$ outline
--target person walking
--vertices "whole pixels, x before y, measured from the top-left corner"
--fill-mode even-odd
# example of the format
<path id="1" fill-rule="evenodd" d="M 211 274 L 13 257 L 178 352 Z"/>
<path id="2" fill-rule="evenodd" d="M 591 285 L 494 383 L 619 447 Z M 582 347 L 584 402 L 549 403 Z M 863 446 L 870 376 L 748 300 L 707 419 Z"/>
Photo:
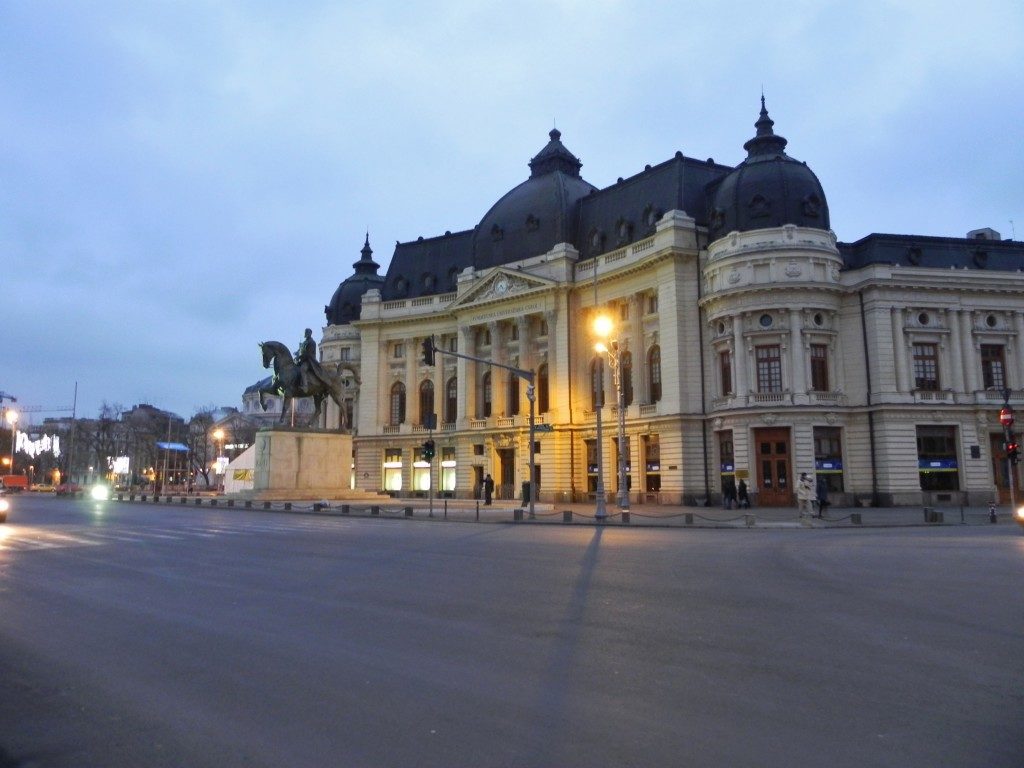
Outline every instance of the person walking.
<path id="1" fill-rule="evenodd" d="M 742 478 L 739 482 L 737 492 L 738 504 L 738 508 L 750 508 L 750 504 L 747 487 L 745 482 Z"/>
<path id="2" fill-rule="evenodd" d="M 812 479 L 805 473 L 801 473 L 797 489 L 797 497 L 799 508 L 799 516 L 802 523 L 805 519 L 814 517 L 813 502 L 815 498 L 815 491 Z"/>
<path id="3" fill-rule="evenodd" d="M 818 506 L 818 512 L 817 517 L 822 520 L 824 513 L 830 502 L 828 500 L 828 485 L 825 477 L 823 476 L 817 478 L 817 489 L 816 493 Z"/>
<path id="4" fill-rule="evenodd" d="M 726 510 L 731 510 L 736 502 L 737 497 L 735 484 L 733 479 L 727 478 L 723 484 L 723 505 Z"/>
<path id="5" fill-rule="evenodd" d="M 491 505 L 494 486 L 494 482 L 489 472 L 485 477 L 483 482 L 485 502 L 485 505 Z"/>

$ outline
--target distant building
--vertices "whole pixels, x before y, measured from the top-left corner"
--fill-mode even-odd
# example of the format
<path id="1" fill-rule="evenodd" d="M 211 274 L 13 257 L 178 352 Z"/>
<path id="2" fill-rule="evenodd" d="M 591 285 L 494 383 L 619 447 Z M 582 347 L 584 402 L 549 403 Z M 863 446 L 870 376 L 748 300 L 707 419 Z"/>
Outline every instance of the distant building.
<path id="1" fill-rule="evenodd" d="M 557 129 L 530 163 L 530 176 L 491 206 L 475 228 L 397 244 L 386 276 L 380 276 L 367 239 L 353 274 L 341 283 L 328 305 L 320 349 L 325 366 L 345 373 L 355 425 L 356 481 L 359 488 L 407 494 L 433 488 L 465 498 L 476 494 L 486 472 L 494 476 L 500 497 L 516 495 L 529 467 L 527 387 L 521 378 L 486 361 L 535 372 L 536 421 L 551 428 L 535 435 L 536 478 L 541 501 L 592 500 L 600 461 L 609 502 L 616 498 L 618 452 L 616 390 L 606 355 L 595 352 L 594 318 L 609 317 L 621 364 L 628 485 L 632 500 L 671 504 L 718 500 L 724 486 L 744 478 L 757 505 L 790 505 L 800 472 L 814 473 L 830 487 L 833 503 L 985 503 L 1008 486 L 998 414 L 1005 388 L 1019 406 L 1024 379 L 1024 246 L 983 228 L 960 238 L 874 234 L 852 243 L 836 242 L 824 189 L 808 165 L 792 158 L 763 105 L 744 161 L 734 167 L 677 155 L 602 190 L 580 176 L 581 162 L 564 146 Z M 421 456 L 430 413 L 436 413 L 436 459 L 429 464 Z M 430 335 L 439 349 L 435 366 L 424 365 L 420 345 Z M 325 415 L 328 428 L 343 424 L 333 402 Z M 604 416 L 601 444 L 597 434 L 597 409 Z"/>

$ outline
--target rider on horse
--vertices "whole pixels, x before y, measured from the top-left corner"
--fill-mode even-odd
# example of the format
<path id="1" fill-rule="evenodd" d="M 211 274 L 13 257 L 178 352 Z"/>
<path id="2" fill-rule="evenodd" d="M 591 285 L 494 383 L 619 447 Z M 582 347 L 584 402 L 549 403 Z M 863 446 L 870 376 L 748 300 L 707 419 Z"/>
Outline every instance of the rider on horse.
<path id="1" fill-rule="evenodd" d="M 317 344 L 313 338 L 311 329 L 306 328 L 304 336 L 293 359 L 298 367 L 299 375 L 298 387 L 304 392 L 309 392 L 314 385 L 318 381 L 330 390 L 330 381 L 319 362 L 317 358 Z"/>

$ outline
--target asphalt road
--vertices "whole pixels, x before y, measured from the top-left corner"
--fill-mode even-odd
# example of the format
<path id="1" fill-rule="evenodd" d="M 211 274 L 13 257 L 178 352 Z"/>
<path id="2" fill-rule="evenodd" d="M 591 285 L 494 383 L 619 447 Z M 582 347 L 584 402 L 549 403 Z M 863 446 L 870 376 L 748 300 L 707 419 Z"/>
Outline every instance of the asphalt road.
<path id="1" fill-rule="evenodd" d="M 1024 766 L 1024 600 L 1024 538 L 1015 526 L 821 530 L 705 530 L 502 525 L 413 520 L 324 518 L 257 511 L 67 501 L 23 495 L 0 533 L 0 768 L 38 766 L 248 766 L 900 766 Z"/>

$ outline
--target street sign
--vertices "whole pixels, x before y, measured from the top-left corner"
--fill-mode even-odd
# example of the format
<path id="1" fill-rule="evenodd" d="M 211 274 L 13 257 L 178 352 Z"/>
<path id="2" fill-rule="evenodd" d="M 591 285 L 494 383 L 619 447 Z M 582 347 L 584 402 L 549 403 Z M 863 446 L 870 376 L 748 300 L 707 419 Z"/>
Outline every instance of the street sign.
<path id="1" fill-rule="evenodd" d="M 1002 426 L 1009 427 L 1014 424 L 1014 413 L 1012 408 L 1008 406 L 1001 408 L 999 415 L 999 419 Z"/>
<path id="2" fill-rule="evenodd" d="M 545 423 L 535 424 L 534 429 L 535 432 L 553 432 L 553 425 Z"/>

